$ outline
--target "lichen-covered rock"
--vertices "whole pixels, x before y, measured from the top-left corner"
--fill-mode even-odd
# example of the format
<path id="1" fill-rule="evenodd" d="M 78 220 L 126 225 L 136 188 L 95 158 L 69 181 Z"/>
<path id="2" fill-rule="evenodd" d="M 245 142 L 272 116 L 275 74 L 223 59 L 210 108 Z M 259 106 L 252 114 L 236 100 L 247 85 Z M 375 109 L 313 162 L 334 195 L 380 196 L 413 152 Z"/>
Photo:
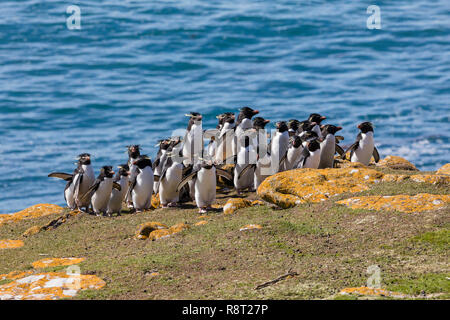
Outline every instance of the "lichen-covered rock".
<path id="1" fill-rule="evenodd" d="M 36 261 L 32 263 L 33 268 L 37 269 L 42 268 L 61 266 L 66 266 L 71 265 L 78 264 L 85 260 L 85 258 L 75 258 L 72 257 L 68 258 L 46 258 Z"/>
<path id="2" fill-rule="evenodd" d="M 386 174 L 382 177 L 382 182 L 399 182 L 407 180 L 411 176 L 406 175 Z"/>
<path id="3" fill-rule="evenodd" d="M 160 207 L 160 200 L 159 193 L 155 195 L 152 195 L 151 201 L 151 205 L 153 209 L 156 209 Z"/>
<path id="4" fill-rule="evenodd" d="M 243 231 L 256 229 L 260 229 L 264 228 L 260 225 L 256 224 L 251 224 L 247 225 L 239 229 L 239 231 Z"/>
<path id="5" fill-rule="evenodd" d="M 22 220 L 36 218 L 62 212 L 63 208 L 57 205 L 51 204 L 38 204 L 15 213 L 14 214 L 2 215 L 0 219 L 0 224 L 7 222 L 17 222 Z"/>
<path id="6" fill-rule="evenodd" d="M 22 236 L 27 237 L 28 237 L 32 235 L 39 233 L 42 229 L 42 227 L 38 226 L 33 226 L 29 228 L 22 234 Z"/>
<path id="7" fill-rule="evenodd" d="M 239 209 L 249 207 L 252 205 L 251 201 L 241 198 L 229 198 L 223 208 L 223 209 L 224 214 L 232 214 L 238 210 Z"/>
<path id="8" fill-rule="evenodd" d="M 371 184 L 380 182 L 384 174 L 380 172 L 366 167 L 360 167 L 358 168 L 318 169 L 298 169 L 281 172 L 267 178 L 263 182 L 258 188 L 257 193 L 262 199 L 275 204 L 283 208 L 287 208 L 292 207 L 298 204 L 310 202 L 319 202 L 336 195 L 348 192 L 353 193 L 367 190 Z"/>
<path id="9" fill-rule="evenodd" d="M 436 174 L 441 175 L 450 175 L 450 163 L 447 163 L 437 170 Z"/>
<path id="10" fill-rule="evenodd" d="M 190 228 L 190 226 L 184 223 L 179 223 L 170 227 L 169 230 L 171 234 L 180 232 L 182 231 Z"/>
<path id="11" fill-rule="evenodd" d="M 33 271 L 13 271 L 7 274 L 0 274 L 0 280 L 13 280 L 17 279 L 22 278 L 29 275 L 33 273 Z"/>
<path id="12" fill-rule="evenodd" d="M 161 230 L 156 230 L 151 232 L 148 237 L 148 239 L 153 241 L 156 240 L 163 238 L 169 237 L 172 233 L 169 229 L 159 229 Z"/>
<path id="13" fill-rule="evenodd" d="M 80 290 L 91 289 L 98 290 L 105 286 L 106 284 L 103 280 L 94 275 L 81 275 L 58 272 L 52 272 L 48 273 L 40 273 L 26 276 L 21 278 L 17 278 L 13 281 L 6 284 L 0 285 L 0 300 L 53 300 L 63 298 L 70 298 L 75 296 Z"/>
<path id="14" fill-rule="evenodd" d="M 368 296 L 384 296 L 388 297 L 403 298 L 407 296 L 401 293 L 393 292 L 384 289 L 378 288 L 361 287 L 357 287 L 355 288 L 345 288 L 340 291 L 340 294 L 352 294 Z"/>
<path id="15" fill-rule="evenodd" d="M 2 239 L 4 240 L 0 240 L 0 249 L 5 249 L 18 248 L 24 246 L 24 242 L 22 240 L 18 240 Z"/>
<path id="16" fill-rule="evenodd" d="M 450 183 L 450 176 L 448 175 L 443 175 L 431 174 L 427 175 L 425 174 L 423 175 L 414 175 L 410 176 L 410 180 L 414 181 L 415 182 L 426 183 L 435 184 L 439 184 L 441 183 L 446 184 Z"/>
<path id="17" fill-rule="evenodd" d="M 145 239 L 149 238 L 149 235 L 154 231 L 162 229 L 168 229 L 168 226 L 159 222 L 147 222 L 138 226 L 136 233 L 136 238 L 139 239 Z"/>
<path id="18" fill-rule="evenodd" d="M 194 224 L 194 226 L 199 226 L 204 225 L 208 223 L 206 220 L 202 220 Z"/>
<path id="19" fill-rule="evenodd" d="M 391 211 L 394 210 L 408 213 L 435 210 L 443 208 L 450 203 L 450 195 L 435 195 L 422 193 L 424 194 L 418 194 L 414 196 L 405 195 L 385 196 L 367 196 L 355 197 L 339 201 L 337 203 L 345 205 L 353 209 L 383 210 L 387 210 Z"/>
<path id="20" fill-rule="evenodd" d="M 405 170 L 420 171 L 415 167 L 416 166 L 404 158 L 397 156 L 387 156 L 387 157 L 379 161 L 376 165 L 380 167 L 384 167 L 394 169 L 401 170 Z"/>
<path id="21" fill-rule="evenodd" d="M 266 204 L 262 201 L 260 200 L 259 200 L 255 200 L 251 202 L 251 206 L 262 206 Z"/>
<path id="22" fill-rule="evenodd" d="M 336 163 L 336 167 L 339 168 L 361 168 L 368 167 L 363 164 L 359 162 L 352 162 L 348 160 L 345 160 L 337 159 Z"/>

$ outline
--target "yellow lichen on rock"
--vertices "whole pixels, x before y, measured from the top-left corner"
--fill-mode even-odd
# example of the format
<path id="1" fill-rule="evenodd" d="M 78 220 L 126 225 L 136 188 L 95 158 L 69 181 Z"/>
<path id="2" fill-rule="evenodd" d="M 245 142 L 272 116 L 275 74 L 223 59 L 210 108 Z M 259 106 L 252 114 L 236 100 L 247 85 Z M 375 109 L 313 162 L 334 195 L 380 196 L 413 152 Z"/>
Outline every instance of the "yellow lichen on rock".
<path id="1" fill-rule="evenodd" d="M 36 261 L 32 263 L 33 268 L 37 269 L 40 268 L 52 267 L 61 266 L 65 266 L 72 265 L 80 263 L 86 259 L 84 258 L 76 258 L 70 257 L 72 258 L 46 258 Z"/>
<path id="2" fill-rule="evenodd" d="M 0 249 L 7 249 L 18 248 L 24 246 L 24 242 L 22 240 L 18 240 L 2 239 L 4 240 L 0 240 Z"/>
<path id="3" fill-rule="evenodd" d="M 436 174 L 441 175 L 450 175 L 450 163 L 447 163 L 437 170 Z"/>
<path id="4" fill-rule="evenodd" d="M 340 294 L 353 294 L 369 296 L 378 296 L 395 297 L 400 298 L 405 297 L 407 296 L 401 293 L 393 292 L 383 289 L 379 288 L 361 287 L 357 287 L 355 288 L 345 288 L 340 291 Z"/>
<path id="5" fill-rule="evenodd" d="M 136 238 L 139 239 L 147 239 L 152 232 L 157 230 L 164 229 L 168 229 L 168 226 L 159 222 L 147 222 L 138 226 L 138 228 L 136 232 Z"/>
<path id="6" fill-rule="evenodd" d="M 90 289 L 98 290 L 105 286 L 106 284 L 103 280 L 94 275 L 82 275 L 52 272 L 48 273 L 41 273 L 30 275 L 20 278 L 15 279 L 14 281 L 0 286 L 0 300 L 53 300 L 61 298 L 70 298 L 75 296 L 79 290 Z"/>
<path id="7" fill-rule="evenodd" d="M 443 175 L 431 174 L 427 175 L 423 174 L 425 175 L 414 175 L 410 176 L 410 180 L 415 181 L 413 182 L 426 183 L 435 184 L 442 183 L 446 184 L 450 183 L 450 176 L 448 175 Z"/>
<path id="8" fill-rule="evenodd" d="M 336 195 L 348 192 L 353 193 L 367 190 L 371 184 L 381 182 L 384 173 L 365 167 L 357 168 L 319 169 L 298 169 L 281 172 L 266 178 L 257 190 L 257 194 L 262 198 L 283 208 L 287 208 L 292 207 L 298 204 L 309 202 L 319 202 Z"/>
<path id="9" fill-rule="evenodd" d="M 161 230 L 156 230 L 151 232 L 148 237 L 148 239 L 154 241 L 152 240 L 157 240 L 163 238 L 169 237 L 172 233 L 168 230 L 170 229 L 159 229 Z"/>
<path id="10" fill-rule="evenodd" d="M 265 205 L 265 203 L 263 201 L 259 200 L 255 200 L 251 202 L 251 206 L 258 206 Z"/>
<path id="11" fill-rule="evenodd" d="M 208 223 L 206 220 L 202 220 L 194 224 L 194 226 L 199 226 L 204 225 Z"/>
<path id="12" fill-rule="evenodd" d="M 182 231 L 190 228 L 190 226 L 184 223 L 179 223 L 170 227 L 169 230 L 171 234 L 180 232 Z"/>
<path id="13" fill-rule="evenodd" d="M 414 196 L 405 195 L 385 196 L 367 196 L 355 197 L 335 202 L 344 205 L 353 209 L 383 210 L 387 210 L 391 211 L 394 210 L 407 213 L 427 211 L 440 209 L 446 206 L 450 203 L 450 195 L 435 195 L 422 193 L 424 194 L 418 194 Z"/>
<path id="14" fill-rule="evenodd" d="M 22 220 L 36 218 L 52 214 L 59 213 L 64 209 L 58 205 L 50 204 L 38 204 L 20 211 L 13 214 L 4 215 L 0 221 L 0 223 L 9 222 L 16 222 Z"/>
<path id="15" fill-rule="evenodd" d="M 252 204 L 252 202 L 246 199 L 240 198 L 230 198 L 226 203 L 223 208 L 224 215 L 225 214 L 232 214 L 238 210 L 238 209 L 243 208 L 250 207 Z"/>
<path id="16" fill-rule="evenodd" d="M 33 273 L 33 271 L 13 271 L 7 274 L 0 274 L 0 280 L 13 280 L 17 279 L 22 278 Z"/>
<path id="17" fill-rule="evenodd" d="M 160 200 L 159 193 L 155 195 L 152 195 L 151 201 L 151 205 L 153 209 L 156 209 L 160 207 Z"/>
<path id="18" fill-rule="evenodd" d="M 38 226 L 33 226 L 29 228 L 22 234 L 22 236 L 27 237 L 28 237 L 32 235 L 39 233 L 42 229 L 42 227 Z"/>
<path id="19" fill-rule="evenodd" d="M 387 174 L 386 174 L 382 177 L 382 182 L 400 182 L 409 179 L 410 176 L 406 175 Z"/>
<path id="20" fill-rule="evenodd" d="M 260 229 L 264 228 L 260 225 L 256 224 L 251 224 L 247 225 L 239 229 L 239 231 L 243 231 L 255 229 Z"/>
<path id="21" fill-rule="evenodd" d="M 376 164 L 379 167 L 384 167 L 392 169 L 402 170 L 406 170 L 419 171 L 415 166 L 414 164 L 403 158 L 398 156 L 387 156 Z"/>

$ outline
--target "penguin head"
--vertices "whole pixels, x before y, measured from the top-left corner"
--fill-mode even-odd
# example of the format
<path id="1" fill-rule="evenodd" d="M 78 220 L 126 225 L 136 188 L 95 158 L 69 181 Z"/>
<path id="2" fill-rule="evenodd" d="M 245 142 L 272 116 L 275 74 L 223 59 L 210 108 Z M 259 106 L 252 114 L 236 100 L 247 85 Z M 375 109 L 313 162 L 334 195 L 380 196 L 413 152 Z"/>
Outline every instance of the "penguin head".
<path id="1" fill-rule="evenodd" d="M 300 136 L 294 135 L 296 136 L 291 137 L 291 145 L 295 148 L 297 148 L 301 146 L 302 144 L 302 140 Z"/>
<path id="2" fill-rule="evenodd" d="M 141 148 L 140 145 L 131 145 L 127 146 L 127 148 L 129 157 L 135 159 L 139 157 L 140 156 L 140 152 Z"/>
<path id="3" fill-rule="evenodd" d="M 114 172 L 112 168 L 112 166 L 103 166 L 100 171 L 100 175 L 102 175 L 107 178 L 113 178 L 114 174 Z"/>
<path id="4" fill-rule="evenodd" d="M 296 135 L 295 134 L 299 129 L 300 121 L 299 121 L 295 119 L 290 119 L 287 124 L 288 124 L 288 129 L 290 136 Z"/>
<path id="5" fill-rule="evenodd" d="M 201 161 L 200 166 L 200 167 L 205 169 L 207 170 L 211 169 L 214 165 L 214 163 L 212 159 L 208 158 L 202 158 L 200 157 L 197 159 Z"/>
<path id="6" fill-rule="evenodd" d="M 84 165 L 90 165 L 91 163 L 91 155 L 88 153 L 83 153 L 78 155 L 77 159 L 79 163 L 79 164 Z"/>
<path id="7" fill-rule="evenodd" d="M 245 106 L 238 111 L 240 111 L 240 115 L 243 115 L 243 118 L 247 118 L 250 119 L 255 115 L 259 113 L 259 111 L 257 110 L 255 110 L 249 107 Z"/>
<path id="8" fill-rule="evenodd" d="M 285 121 L 277 121 L 275 125 L 278 132 L 280 132 L 280 133 L 288 131 L 288 127 Z"/>
<path id="9" fill-rule="evenodd" d="M 299 126 L 300 132 L 309 131 L 311 131 L 313 128 L 317 123 L 315 122 L 311 122 L 307 120 L 305 121 L 299 122 Z"/>
<path id="10" fill-rule="evenodd" d="M 168 139 L 164 139 L 160 140 L 158 144 L 156 145 L 160 147 L 160 150 L 167 150 L 169 147 L 171 143 L 171 139 L 170 138 Z"/>
<path id="11" fill-rule="evenodd" d="M 330 134 L 335 135 L 337 131 L 342 130 L 342 127 L 338 126 L 330 125 L 332 124 L 329 124 L 321 126 L 322 135 L 325 136 L 328 134 Z"/>
<path id="12" fill-rule="evenodd" d="M 218 119 L 218 124 L 217 129 L 220 129 L 223 125 L 226 122 L 233 123 L 235 119 L 235 116 L 233 112 L 227 112 L 220 114 L 215 117 Z"/>
<path id="13" fill-rule="evenodd" d="M 314 139 L 307 142 L 308 151 L 313 152 L 320 149 L 320 144 L 318 140 L 316 139 Z"/>
<path id="14" fill-rule="evenodd" d="M 373 131 L 373 126 L 371 122 L 364 122 L 360 123 L 358 126 L 357 125 L 358 129 L 360 129 L 362 133 L 366 133 L 372 131 L 373 133 L 374 129 Z"/>
<path id="15" fill-rule="evenodd" d="M 320 125 L 321 122 L 327 118 L 325 116 L 321 116 L 321 115 L 317 113 L 314 113 L 310 114 L 310 115 L 308 119 L 309 122 L 315 122 Z"/>
<path id="16" fill-rule="evenodd" d="M 312 131 L 307 131 L 302 134 L 301 133 L 301 137 L 302 141 L 309 141 L 318 139 L 318 136 L 316 132 Z"/>
<path id="17" fill-rule="evenodd" d="M 253 129 L 260 130 L 264 129 L 266 125 L 271 121 L 269 120 L 267 120 L 261 117 L 255 117 L 253 121 Z"/>
<path id="18" fill-rule="evenodd" d="M 202 121 L 202 115 L 200 113 L 196 112 L 189 112 L 191 113 L 184 115 L 191 118 L 190 119 L 190 120 L 195 121 Z"/>
<path id="19" fill-rule="evenodd" d="M 139 158 L 132 163 L 137 166 L 139 169 L 143 169 L 148 166 L 152 166 L 151 158 L 146 155 L 142 155 L 138 157 Z"/>
<path id="20" fill-rule="evenodd" d="M 125 176 L 125 177 L 129 175 L 130 174 L 129 169 L 130 171 L 128 164 L 122 164 L 118 166 L 119 172 L 118 170 L 118 175 L 121 176 Z"/>

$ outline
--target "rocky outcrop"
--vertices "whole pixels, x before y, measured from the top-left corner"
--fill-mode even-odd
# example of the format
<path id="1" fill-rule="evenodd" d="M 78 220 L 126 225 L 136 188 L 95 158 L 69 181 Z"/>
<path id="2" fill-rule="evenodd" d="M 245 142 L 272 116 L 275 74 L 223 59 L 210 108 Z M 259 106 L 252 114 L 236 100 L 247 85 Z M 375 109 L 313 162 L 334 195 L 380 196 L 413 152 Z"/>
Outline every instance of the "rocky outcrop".
<path id="1" fill-rule="evenodd" d="M 4 214 L 0 215 L 0 225 L 7 222 L 16 222 L 27 219 L 31 219 L 49 215 L 62 212 L 63 208 L 57 205 L 51 204 L 38 204 L 12 214 Z"/>
<path id="2" fill-rule="evenodd" d="M 356 168 L 326 169 L 298 169 L 281 172 L 267 178 L 263 182 L 259 187 L 257 191 L 258 195 L 263 199 L 284 208 L 292 207 L 298 204 L 312 202 L 319 202 L 327 199 L 333 196 L 344 193 L 353 193 L 367 190 L 371 184 L 380 182 L 384 174 L 380 172 L 363 166 Z"/>
<path id="3" fill-rule="evenodd" d="M 405 195 L 383 196 L 367 196 L 355 197 L 335 202 L 344 205 L 353 209 L 384 210 L 392 211 L 392 210 L 409 213 L 436 210 L 446 207 L 450 202 L 450 195 L 435 195 L 423 193 L 413 196 Z"/>
<path id="4" fill-rule="evenodd" d="M 446 164 L 437 170 L 436 174 L 441 175 L 450 175 L 450 163 L 448 163 Z"/>
<path id="5" fill-rule="evenodd" d="M 249 207 L 253 204 L 249 200 L 241 198 L 231 198 L 229 199 L 228 199 L 223 208 L 224 215 L 225 214 L 232 214 L 238 210 L 238 209 L 243 208 Z"/>
<path id="6" fill-rule="evenodd" d="M 382 167 L 398 170 L 403 170 L 420 171 L 415 167 L 416 166 L 404 158 L 397 156 L 387 156 L 387 157 L 379 161 L 375 166 Z"/>

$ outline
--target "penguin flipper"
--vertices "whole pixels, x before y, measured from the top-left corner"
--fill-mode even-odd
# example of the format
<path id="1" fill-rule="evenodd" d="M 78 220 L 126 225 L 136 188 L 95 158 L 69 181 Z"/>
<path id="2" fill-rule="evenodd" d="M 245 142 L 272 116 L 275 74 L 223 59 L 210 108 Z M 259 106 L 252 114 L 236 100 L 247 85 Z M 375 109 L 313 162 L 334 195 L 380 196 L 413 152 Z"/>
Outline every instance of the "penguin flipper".
<path id="1" fill-rule="evenodd" d="M 335 150 L 339 155 L 342 159 L 343 156 L 345 156 L 345 152 L 343 148 L 339 145 L 336 142 L 335 146 Z"/>
<path id="2" fill-rule="evenodd" d="M 99 188 L 101 182 L 103 182 L 99 179 L 96 179 L 94 183 L 86 192 L 86 193 L 81 196 L 80 200 L 83 202 L 89 198 L 87 197 L 92 197 L 93 193 Z M 114 186 L 114 183 L 113 184 Z M 120 185 L 119 186 L 120 188 Z"/>
<path id="3" fill-rule="evenodd" d="M 72 181 L 73 179 L 73 174 L 63 173 L 59 172 L 49 173 L 48 177 L 52 177 L 62 179 L 66 181 Z"/>
<path id="4" fill-rule="evenodd" d="M 208 130 L 204 130 L 203 134 L 205 139 L 211 139 L 213 137 L 218 137 L 216 136 L 220 133 L 218 129 L 206 129 Z"/>
<path id="5" fill-rule="evenodd" d="M 121 191 L 121 185 L 116 182 L 113 182 L 113 188 L 119 190 L 117 191 Z"/>
<path id="6" fill-rule="evenodd" d="M 224 170 L 219 168 L 216 168 L 216 175 L 220 176 L 232 182 L 233 182 L 233 178 L 231 174 Z"/>
<path id="7" fill-rule="evenodd" d="M 374 147 L 373 154 L 374 159 L 376 163 L 378 163 L 380 159 L 380 156 L 378 151 L 376 147 Z"/>
<path id="8" fill-rule="evenodd" d="M 346 149 L 342 158 L 343 159 L 345 160 L 346 158 L 346 156 L 349 151 L 351 152 L 350 157 L 351 158 L 347 160 L 351 160 L 352 155 L 354 151 L 358 148 L 359 144 L 359 140 L 358 140 L 354 142 L 351 146 Z"/>
<path id="9" fill-rule="evenodd" d="M 195 178 L 198 172 L 199 171 L 193 171 L 181 180 L 181 181 L 177 186 L 176 191 L 179 192 L 183 186 L 189 182 L 191 180 Z"/>
<path id="10" fill-rule="evenodd" d="M 336 144 L 339 143 L 339 142 L 344 140 L 344 137 L 339 135 L 337 135 L 336 137 L 335 135 Z"/>
<path id="11" fill-rule="evenodd" d="M 307 159 L 310 155 L 310 154 L 309 150 L 305 147 L 302 151 L 301 156 L 300 156 L 298 164 L 300 165 L 301 163 L 301 167 L 299 168 L 303 168 L 305 164 Z"/>
<path id="12" fill-rule="evenodd" d="M 286 159 L 287 157 L 287 150 L 285 153 L 281 158 L 279 162 L 279 167 L 281 167 L 281 166 Z"/>
<path id="13" fill-rule="evenodd" d="M 254 169 L 256 168 L 256 164 L 249 164 L 245 166 L 241 171 L 238 176 L 238 179 L 242 179 L 241 178 L 246 172 L 252 168 Z"/>

